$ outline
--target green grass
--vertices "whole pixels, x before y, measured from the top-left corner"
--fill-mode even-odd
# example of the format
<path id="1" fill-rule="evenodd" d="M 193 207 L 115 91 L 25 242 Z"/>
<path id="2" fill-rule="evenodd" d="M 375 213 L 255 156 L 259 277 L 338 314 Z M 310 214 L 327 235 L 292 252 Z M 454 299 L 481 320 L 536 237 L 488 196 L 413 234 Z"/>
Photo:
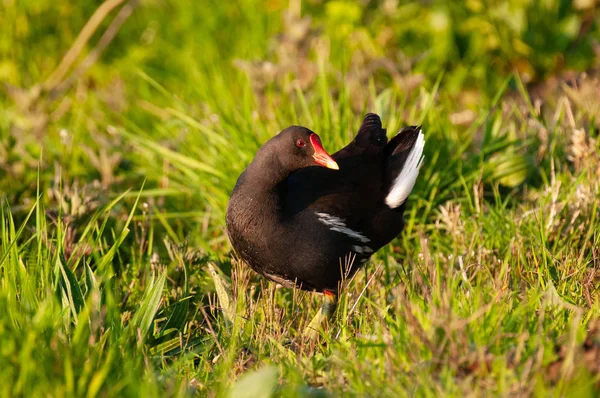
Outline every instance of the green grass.
<path id="1" fill-rule="evenodd" d="M 99 4 L 59 5 L 48 1 L 3 2 L 0 9 L 0 229 L 0 396 L 340 396 L 538 395 L 596 396 L 600 387 L 599 236 L 600 159 L 598 79 L 598 10 L 584 2 L 455 2 L 326 2 L 193 1 L 117 1 L 62 74 L 58 66 Z M 351 139 L 366 112 L 379 112 L 390 135 L 406 124 L 423 124 L 426 135 L 425 164 L 409 202 L 404 233 L 384 249 L 345 288 L 335 320 L 324 329 L 318 342 L 305 341 L 300 333 L 321 305 L 318 296 L 273 286 L 236 260 L 224 231 L 224 211 L 235 180 L 264 141 L 292 123 L 304 125 L 319 133 L 327 150 L 335 151 Z M 209 266 L 218 267 L 234 291 L 234 314 L 223 314 Z M 102 53 L 97 46 L 115 17 L 124 23 Z M 77 69 L 87 55 L 99 55 L 89 68 Z"/>

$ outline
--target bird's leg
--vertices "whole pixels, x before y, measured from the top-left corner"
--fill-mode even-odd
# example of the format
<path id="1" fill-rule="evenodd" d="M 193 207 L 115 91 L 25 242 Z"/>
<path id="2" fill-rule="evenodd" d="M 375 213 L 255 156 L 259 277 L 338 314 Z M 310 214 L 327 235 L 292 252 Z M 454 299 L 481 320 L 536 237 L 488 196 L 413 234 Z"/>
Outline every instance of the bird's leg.
<path id="1" fill-rule="evenodd" d="M 336 293 L 330 290 L 324 290 L 324 300 L 321 308 L 306 328 L 304 334 L 311 339 L 314 339 L 318 334 L 320 328 L 324 320 L 330 318 L 334 313 L 336 309 L 337 305 L 337 301 L 338 297 Z"/>

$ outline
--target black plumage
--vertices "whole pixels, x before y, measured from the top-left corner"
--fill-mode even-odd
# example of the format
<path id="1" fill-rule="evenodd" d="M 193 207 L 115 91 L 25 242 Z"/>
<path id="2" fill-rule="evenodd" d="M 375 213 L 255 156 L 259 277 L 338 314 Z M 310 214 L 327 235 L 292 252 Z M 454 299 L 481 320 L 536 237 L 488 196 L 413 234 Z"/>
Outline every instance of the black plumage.
<path id="1" fill-rule="evenodd" d="M 343 276 L 350 276 L 366 262 L 372 254 L 395 238 L 404 229 L 403 215 L 406 205 L 406 199 L 418 174 L 424 141 L 419 127 L 406 127 L 388 142 L 386 132 L 378 115 L 367 114 L 354 140 L 347 146 L 333 155 L 334 163 L 322 148 L 316 134 L 304 127 L 294 126 L 287 128 L 262 146 L 249 166 L 239 177 L 228 204 L 226 219 L 228 235 L 237 254 L 257 272 L 285 286 L 318 291 L 336 291 Z"/>

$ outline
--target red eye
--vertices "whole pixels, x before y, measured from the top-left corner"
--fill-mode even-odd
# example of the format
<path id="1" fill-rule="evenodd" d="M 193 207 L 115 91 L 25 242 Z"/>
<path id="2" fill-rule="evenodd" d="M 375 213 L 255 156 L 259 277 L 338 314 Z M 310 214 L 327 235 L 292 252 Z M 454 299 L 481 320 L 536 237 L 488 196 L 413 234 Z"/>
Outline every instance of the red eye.
<path id="1" fill-rule="evenodd" d="M 299 147 L 304 147 L 306 144 L 304 140 L 300 139 L 296 142 L 296 145 Z"/>

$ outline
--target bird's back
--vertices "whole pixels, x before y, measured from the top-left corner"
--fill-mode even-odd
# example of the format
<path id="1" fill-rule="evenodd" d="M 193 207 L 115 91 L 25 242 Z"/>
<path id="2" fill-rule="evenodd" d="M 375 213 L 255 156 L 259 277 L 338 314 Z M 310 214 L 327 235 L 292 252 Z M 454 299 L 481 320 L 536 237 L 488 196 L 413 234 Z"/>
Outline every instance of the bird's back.
<path id="1" fill-rule="evenodd" d="M 422 146 L 412 151 L 421 133 L 418 127 L 406 127 L 388 142 L 385 130 L 378 115 L 374 114 L 367 114 L 354 140 L 344 148 L 332 155 L 340 167 L 339 172 L 318 167 L 311 167 L 298 170 L 288 180 L 288 187 L 286 210 L 290 216 L 304 211 L 324 212 L 345 220 L 346 225 L 355 228 L 372 237 L 377 249 L 386 244 L 400 233 L 403 227 L 402 219 L 406 198 L 403 193 L 411 191 L 419 165 L 405 163 L 411 152 L 419 161 L 422 151 Z M 405 165 L 409 168 L 416 169 L 416 173 L 406 173 L 411 181 L 402 181 L 401 175 Z M 400 187 L 401 192 L 394 197 L 394 189 L 398 192 Z"/>

